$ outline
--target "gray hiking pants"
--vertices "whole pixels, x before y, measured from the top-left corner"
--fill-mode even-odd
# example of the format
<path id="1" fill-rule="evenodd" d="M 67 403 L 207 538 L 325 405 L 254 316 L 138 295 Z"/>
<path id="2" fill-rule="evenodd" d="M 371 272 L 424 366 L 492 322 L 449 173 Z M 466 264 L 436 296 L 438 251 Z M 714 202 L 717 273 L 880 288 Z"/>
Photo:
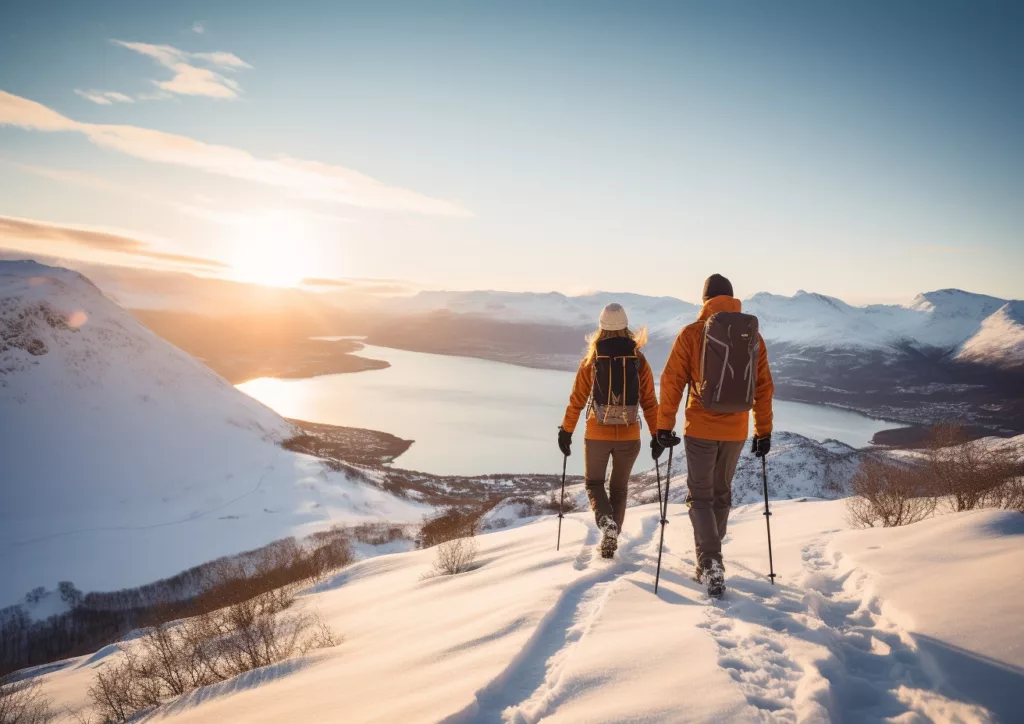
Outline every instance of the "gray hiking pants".
<path id="1" fill-rule="evenodd" d="M 641 447 L 641 440 L 627 440 L 613 441 L 585 439 L 584 444 L 586 490 L 598 525 L 604 516 L 611 516 L 621 531 L 624 520 L 628 491 L 628 482 L 633 465 L 639 454 Z M 610 457 L 612 466 L 608 493 L 605 489 L 605 478 Z"/>
<path id="2" fill-rule="evenodd" d="M 732 481 L 741 452 L 747 441 L 716 441 L 686 436 L 684 442 L 688 471 L 689 515 L 694 533 L 698 568 L 705 569 L 713 559 L 722 562 L 722 540 L 726 534 L 728 519 L 732 501 Z"/>

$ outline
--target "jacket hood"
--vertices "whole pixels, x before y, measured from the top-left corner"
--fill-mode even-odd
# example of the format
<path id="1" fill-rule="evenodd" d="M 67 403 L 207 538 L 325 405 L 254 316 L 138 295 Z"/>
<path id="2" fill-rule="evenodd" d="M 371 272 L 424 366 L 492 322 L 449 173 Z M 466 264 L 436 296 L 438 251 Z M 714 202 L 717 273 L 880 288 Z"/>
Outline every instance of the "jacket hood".
<path id="1" fill-rule="evenodd" d="M 742 307 L 741 301 L 735 297 L 724 295 L 713 297 L 713 298 L 704 303 L 703 307 L 698 317 L 698 321 L 705 321 L 711 316 L 720 312 L 740 312 Z"/>

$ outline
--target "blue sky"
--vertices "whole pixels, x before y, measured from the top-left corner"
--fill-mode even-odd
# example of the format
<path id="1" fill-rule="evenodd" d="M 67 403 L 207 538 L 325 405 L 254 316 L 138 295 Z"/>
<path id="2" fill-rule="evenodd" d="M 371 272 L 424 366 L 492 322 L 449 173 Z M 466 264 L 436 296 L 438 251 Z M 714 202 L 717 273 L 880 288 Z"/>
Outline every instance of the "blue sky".
<path id="1" fill-rule="evenodd" d="M 1024 116 L 1022 10 L 1010 2 L 425 3 L 288 3 L 47 2 L 6 4 L 0 15 L 0 192 L 0 246 L 93 260 L 177 268 L 280 284 L 308 277 L 398 277 L 434 287 L 578 292 L 602 288 L 696 299 L 703 278 L 713 271 L 731 276 L 738 293 L 820 291 L 856 302 L 904 300 L 921 291 L 952 286 L 1009 297 L 1024 298 Z"/>

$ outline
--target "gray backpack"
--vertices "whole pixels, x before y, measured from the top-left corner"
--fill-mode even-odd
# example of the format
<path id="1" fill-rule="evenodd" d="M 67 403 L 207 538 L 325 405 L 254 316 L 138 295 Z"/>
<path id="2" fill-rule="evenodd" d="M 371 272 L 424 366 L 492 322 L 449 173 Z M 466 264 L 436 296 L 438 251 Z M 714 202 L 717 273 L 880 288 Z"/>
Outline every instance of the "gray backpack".
<path id="1" fill-rule="evenodd" d="M 718 413 L 731 413 L 749 411 L 753 408 L 759 352 L 758 320 L 755 316 L 737 312 L 720 312 L 711 316 L 705 323 L 702 337 L 699 381 L 694 391 L 705 410 Z"/>

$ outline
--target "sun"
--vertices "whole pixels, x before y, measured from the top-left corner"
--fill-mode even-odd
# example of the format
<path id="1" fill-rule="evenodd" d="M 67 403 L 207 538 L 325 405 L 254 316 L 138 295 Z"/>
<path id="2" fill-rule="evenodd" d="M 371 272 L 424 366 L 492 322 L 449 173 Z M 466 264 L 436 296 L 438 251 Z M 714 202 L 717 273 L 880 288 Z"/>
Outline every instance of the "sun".
<path id="1" fill-rule="evenodd" d="M 289 287 L 298 285 L 306 275 L 305 271 L 309 264 L 307 225 L 301 214 L 292 211 L 278 210 L 266 210 L 248 215 L 236 225 L 233 238 L 235 251 L 232 263 L 232 277 L 240 281 L 270 286 Z"/>

